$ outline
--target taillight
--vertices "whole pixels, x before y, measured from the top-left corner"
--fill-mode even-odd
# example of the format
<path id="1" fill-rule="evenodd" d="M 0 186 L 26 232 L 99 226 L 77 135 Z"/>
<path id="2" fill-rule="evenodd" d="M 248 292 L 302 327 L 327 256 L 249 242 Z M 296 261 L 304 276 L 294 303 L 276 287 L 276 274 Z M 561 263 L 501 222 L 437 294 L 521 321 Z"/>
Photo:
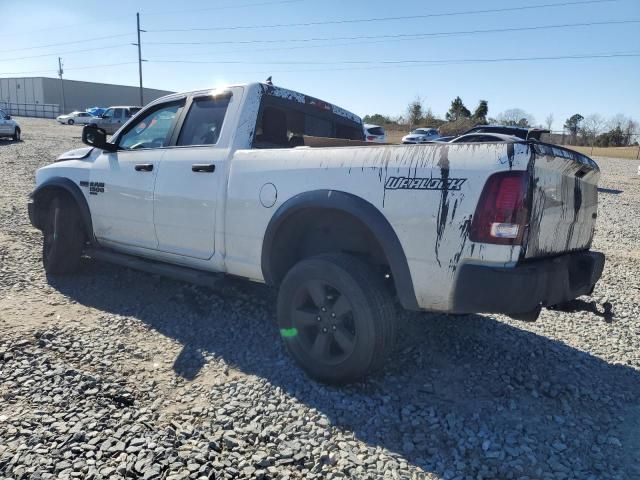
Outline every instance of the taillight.
<path id="1" fill-rule="evenodd" d="M 376 137 L 374 136 L 367 136 L 367 140 L 372 141 L 376 139 Z"/>
<path id="2" fill-rule="evenodd" d="M 470 240 L 476 242 L 509 245 L 521 245 L 529 217 L 527 202 L 528 173 L 524 171 L 516 172 L 502 172 L 492 175 L 487 181 L 483 190 L 473 218 L 469 236 Z"/>

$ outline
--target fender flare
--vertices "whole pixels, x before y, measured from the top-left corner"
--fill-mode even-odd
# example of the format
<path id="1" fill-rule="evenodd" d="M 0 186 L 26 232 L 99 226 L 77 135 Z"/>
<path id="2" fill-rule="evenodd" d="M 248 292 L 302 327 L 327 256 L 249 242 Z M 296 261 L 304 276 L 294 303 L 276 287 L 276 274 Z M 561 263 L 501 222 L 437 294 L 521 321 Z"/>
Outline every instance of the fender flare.
<path id="1" fill-rule="evenodd" d="M 29 209 L 29 213 L 32 224 L 37 228 L 41 230 L 41 226 L 36 212 L 39 207 L 39 199 L 46 191 L 54 189 L 61 189 L 69 193 L 76 203 L 80 212 L 81 217 L 87 238 L 94 244 L 95 242 L 93 231 L 91 215 L 88 203 L 86 198 L 76 183 L 68 178 L 62 177 L 51 177 L 38 186 L 29 196 L 31 201 Z"/>
<path id="2" fill-rule="evenodd" d="M 304 209 L 311 208 L 323 208 L 341 211 L 353 216 L 362 222 L 370 231 L 379 243 L 386 257 L 389 262 L 398 297 L 403 307 L 409 310 L 419 310 L 412 279 L 406 256 L 402 246 L 392 226 L 384 216 L 374 205 L 359 197 L 349 193 L 332 190 L 315 190 L 293 196 L 280 206 L 272 217 L 267 227 L 262 245 L 261 264 L 264 279 L 267 284 L 274 285 L 278 283 L 274 276 L 271 260 L 271 253 L 280 228 L 290 216 Z"/>

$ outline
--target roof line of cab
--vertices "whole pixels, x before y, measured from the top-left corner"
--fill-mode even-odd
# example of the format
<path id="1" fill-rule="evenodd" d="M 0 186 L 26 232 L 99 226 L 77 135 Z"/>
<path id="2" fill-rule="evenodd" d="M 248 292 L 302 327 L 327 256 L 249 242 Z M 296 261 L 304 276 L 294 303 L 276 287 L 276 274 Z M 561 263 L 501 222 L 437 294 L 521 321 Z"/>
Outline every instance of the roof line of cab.
<path id="1" fill-rule="evenodd" d="M 320 102 L 330 107 L 332 113 L 343 117 L 358 123 L 362 123 L 361 117 L 339 106 L 293 90 L 260 82 L 249 82 L 251 83 L 233 84 L 217 87 L 170 94 L 151 101 L 148 105 L 152 105 L 166 101 L 177 100 L 190 96 L 200 94 L 205 95 L 213 91 L 223 91 L 235 87 L 252 87 L 257 86 L 263 94 L 284 98 L 304 104 L 315 101 Z"/>

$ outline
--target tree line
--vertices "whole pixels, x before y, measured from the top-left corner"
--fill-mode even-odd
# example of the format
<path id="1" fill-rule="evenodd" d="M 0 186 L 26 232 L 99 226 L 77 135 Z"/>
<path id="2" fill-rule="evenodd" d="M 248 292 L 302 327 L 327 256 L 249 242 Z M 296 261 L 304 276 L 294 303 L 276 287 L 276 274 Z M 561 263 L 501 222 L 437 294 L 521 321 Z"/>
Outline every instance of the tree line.
<path id="1" fill-rule="evenodd" d="M 549 113 L 543 124 L 536 125 L 534 116 L 519 108 L 509 109 L 493 117 L 489 117 L 489 105 L 487 100 L 480 100 L 473 111 L 466 107 L 462 99 L 458 96 L 451 101 L 450 107 L 443 118 L 434 115 L 431 108 L 425 107 L 424 101 L 418 96 L 408 104 L 405 115 L 394 117 L 378 114 L 366 115 L 363 119 L 365 123 L 409 129 L 420 127 L 438 128 L 441 135 L 457 135 L 477 125 L 496 124 L 529 128 L 535 126 L 551 130 L 554 120 L 554 115 Z M 593 114 L 585 117 L 580 114 L 574 114 L 564 122 L 561 138 L 553 138 L 555 143 L 568 143 L 572 145 L 607 146 L 625 146 L 638 144 L 639 123 L 621 113 L 606 121 L 601 115 Z"/>
<path id="2" fill-rule="evenodd" d="M 638 139 L 639 124 L 634 120 L 621 114 L 616 115 L 608 120 L 604 119 L 601 115 L 597 114 L 589 115 L 585 117 L 577 113 L 567 119 L 564 124 L 564 130 L 567 136 L 567 142 L 573 145 L 581 145 L 603 147 L 617 147 L 634 145 L 638 145 Z"/>

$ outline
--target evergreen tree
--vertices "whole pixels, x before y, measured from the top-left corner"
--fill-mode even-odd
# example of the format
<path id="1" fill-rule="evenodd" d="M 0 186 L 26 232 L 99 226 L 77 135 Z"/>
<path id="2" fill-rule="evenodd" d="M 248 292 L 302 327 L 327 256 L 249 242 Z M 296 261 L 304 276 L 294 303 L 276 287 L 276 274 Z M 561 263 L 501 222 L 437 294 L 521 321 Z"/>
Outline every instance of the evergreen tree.
<path id="1" fill-rule="evenodd" d="M 480 100 L 478 105 L 475 110 L 473 114 L 473 119 L 479 124 L 487 124 L 488 106 L 488 101 L 484 100 Z"/>
<path id="2" fill-rule="evenodd" d="M 471 112 L 468 110 L 459 96 L 458 96 L 451 102 L 451 106 L 449 110 L 446 114 L 446 119 L 451 122 L 456 121 L 463 118 L 468 118 L 471 116 Z"/>

